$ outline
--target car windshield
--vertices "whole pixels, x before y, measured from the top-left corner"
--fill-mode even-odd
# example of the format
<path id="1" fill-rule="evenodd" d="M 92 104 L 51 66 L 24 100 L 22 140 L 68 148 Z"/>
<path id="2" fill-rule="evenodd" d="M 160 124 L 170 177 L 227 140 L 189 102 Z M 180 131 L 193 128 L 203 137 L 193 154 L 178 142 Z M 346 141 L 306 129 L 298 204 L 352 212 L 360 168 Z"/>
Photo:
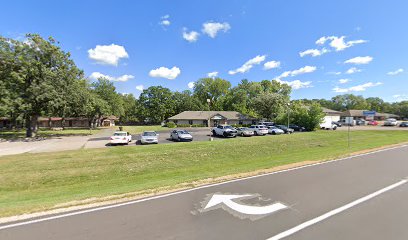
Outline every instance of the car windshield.
<path id="1" fill-rule="evenodd" d="M 118 132 L 116 132 L 112 135 L 115 136 L 126 136 L 126 133 Z"/>
<path id="2" fill-rule="evenodd" d="M 235 129 L 231 126 L 226 126 L 223 128 L 228 129 Z"/>
<path id="3" fill-rule="evenodd" d="M 190 134 L 185 130 L 180 130 L 176 132 L 179 134 Z"/>
<path id="4" fill-rule="evenodd" d="M 156 133 L 154 132 L 145 132 L 144 131 L 143 136 L 156 136 Z"/>

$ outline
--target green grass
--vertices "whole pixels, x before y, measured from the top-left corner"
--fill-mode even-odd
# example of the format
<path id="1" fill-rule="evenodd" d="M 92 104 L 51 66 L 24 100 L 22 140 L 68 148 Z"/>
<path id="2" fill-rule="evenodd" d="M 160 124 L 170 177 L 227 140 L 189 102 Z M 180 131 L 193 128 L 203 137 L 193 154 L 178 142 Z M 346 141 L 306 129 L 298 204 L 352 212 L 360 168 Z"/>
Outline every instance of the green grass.
<path id="1" fill-rule="evenodd" d="M 159 126 L 161 125 L 153 125 L 149 126 L 123 126 L 123 131 L 126 131 L 131 133 L 132 134 L 139 134 L 143 132 L 144 131 L 168 131 L 169 129 L 170 128 Z M 118 125 L 117 127 L 114 128 L 118 128 Z"/>
<path id="2" fill-rule="evenodd" d="M 63 136 L 83 136 L 90 135 L 98 133 L 101 129 L 94 129 L 90 130 L 89 128 L 67 128 L 64 130 L 52 130 L 44 128 L 40 128 L 38 131 L 38 137 L 42 137 Z M 12 139 L 25 138 L 26 131 L 23 129 L 21 130 L 0 130 L 0 138 L 7 139 Z"/>
<path id="3" fill-rule="evenodd" d="M 230 139 L 212 141 L 128 147 L 118 147 L 98 149 L 86 149 L 54 153 L 26 154 L 0 157 L 0 216 L 7 216 L 42 210 L 50 209 L 57 204 L 94 197 L 99 197 L 165 187 L 173 187 L 177 184 L 191 182 L 202 179 L 269 168 L 304 161 L 326 160 L 340 157 L 352 152 L 408 141 L 408 133 L 404 131 L 352 131 L 350 152 L 347 146 L 347 131 L 319 131 L 307 133 L 288 135 Z"/>

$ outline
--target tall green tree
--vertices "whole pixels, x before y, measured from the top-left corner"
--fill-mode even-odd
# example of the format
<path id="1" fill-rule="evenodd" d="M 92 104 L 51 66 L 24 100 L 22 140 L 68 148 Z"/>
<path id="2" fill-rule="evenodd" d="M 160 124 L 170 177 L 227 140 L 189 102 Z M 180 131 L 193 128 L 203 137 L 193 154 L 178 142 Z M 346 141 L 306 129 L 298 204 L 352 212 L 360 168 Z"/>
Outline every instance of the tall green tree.
<path id="1" fill-rule="evenodd" d="M 147 89 L 143 90 L 143 91 L 139 97 L 139 103 L 141 107 L 139 114 L 142 120 L 149 123 L 160 123 L 169 117 L 174 115 L 174 100 L 172 96 L 173 95 L 170 89 L 159 86 L 152 86 Z"/>
<path id="2" fill-rule="evenodd" d="M 207 99 L 210 99 L 210 110 L 222 110 L 222 104 L 220 101 L 221 98 L 227 94 L 232 84 L 228 81 L 220 78 L 203 78 L 195 82 L 194 89 L 194 94 L 203 104 L 207 104 Z"/>

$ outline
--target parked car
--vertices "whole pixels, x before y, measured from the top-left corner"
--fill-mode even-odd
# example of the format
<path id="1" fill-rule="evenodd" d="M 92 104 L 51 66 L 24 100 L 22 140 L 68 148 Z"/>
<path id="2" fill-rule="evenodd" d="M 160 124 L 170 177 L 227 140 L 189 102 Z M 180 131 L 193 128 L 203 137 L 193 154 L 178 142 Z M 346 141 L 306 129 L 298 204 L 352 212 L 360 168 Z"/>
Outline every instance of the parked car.
<path id="1" fill-rule="evenodd" d="M 125 144 L 127 145 L 132 141 L 132 137 L 130 133 L 128 132 L 120 131 L 116 131 L 110 138 L 110 144 L 112 145 L 121 144 Z"/>
<path id="2" fill-rule="evenodd" d="M 372 120 L 371 120 L 366 124 L 368 125 L 377 126 L 379 124 L 378 121 Z"/>
<path id="3" fill-rule="evenodd" d="M 236 129 L 229 125 L 218 125 L 218 126 L 212 129 L 213 136 L 233 137 L 236 137 L 238 133 L 238 131 Z"/>
<path id="4" fill-rule="evenodd" d="M 170 133 L 170 137 L 172 140 L 179 141 L 193 141 L 193 137 L 188 131 L 184 130 L 174 130 Z"/>
<path id="5" fill-rule="evenodd" d="M 320 128 L 323 129 L 331 130 L 335 130 L 337 129 L 337 125 L 335 124 L 333 124 L 332 118 L 328 116 L 324 117 L 322 122 L 320 124 Z"/>
<path id="6" fill-rule="evenodd" d="M 268 128 L 264 125 L 253 125 L 249 127 L 252 131 L 253 130 L 255 135 L 258 135 L 263 136 L 267 134 L 268 134 Z"/>
<path id="7" fill-rule="evenodd" d="M 399 126 L 400 127 L 408 127 L 408 122 L 401 122 Z"/>
<path id="8" fill-rule="evenodd" d="M 285 134 L 290 134 L 294 132 L 294 129 L 290 128 L 286 127 L 288 126 L 282 125 L 278 125 L 275 127 L 277 127 L 282 130 L 283 130 Z"/>
<path id="9" fill-rule="evenodd" d="M 271 126 L 269 127 L 268 128 L 268 133 L 274 135 L 278 135 L 286 133 L 281 129 L 275 126 Z"/>
<path id="10" fill-rule="evenodd" d="M 265 125 L 266 127 L 273 126 L 276 124 L 273 122 L 259 122 L 259 125 Z"/>
<path id="11" fill-rule="evenodd" d="M 391 118 L 387 119 L 384 123 L 384 126 L 396 126 L 398 125 L 398 121 L 397 120 L 393 118 Z"/>
<path id="12" fill-rule="evenodd" d="M 158 144 L 158 140 L 159 134 L 154 131 L 146 131 L 141 134 L 141 144 Z"/>
<path id="13" fill-rule="evenodd" d="M 366 125 L 366 121 L 362 119 L 357 119 L 356 121 L 356 125 Z"/>
<path id="14" fill-rule="evenodd" d="M 251 129 L 244 127 L 238 127 L 237 130 L 239 136 L 243 136 L 244 138 L 244 136 L 249 137 L 254 135 L 254 131 L 251 130 Z"/>
<path id="15" fill-rule="evenodd" d="M 297 131 L 302 132 L 307 130 L 305 128 L 294 124 L 290 124 L 289 127 L 290 128 L 294 129 L 294 131 Z"/>
<path id="16" fill-rule="evenodd" d="M 333 121 L 332 124 L 336 125 L 338 127 L 342 127 L 342 122 L 338 121 Z"/>

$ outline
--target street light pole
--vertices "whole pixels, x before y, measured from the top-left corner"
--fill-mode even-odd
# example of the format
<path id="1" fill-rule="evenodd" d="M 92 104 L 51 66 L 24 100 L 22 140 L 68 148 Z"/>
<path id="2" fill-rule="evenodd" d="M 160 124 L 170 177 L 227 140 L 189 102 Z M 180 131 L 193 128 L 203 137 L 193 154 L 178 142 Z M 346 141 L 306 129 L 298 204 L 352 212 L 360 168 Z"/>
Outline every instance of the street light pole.
<path id="1" fill-rule="evenodd" d="M 290 121 L 290 103 L 288 103 L 288 117 L 287 122 L 288 120 L 287 126 L 289 129 Z"/>

